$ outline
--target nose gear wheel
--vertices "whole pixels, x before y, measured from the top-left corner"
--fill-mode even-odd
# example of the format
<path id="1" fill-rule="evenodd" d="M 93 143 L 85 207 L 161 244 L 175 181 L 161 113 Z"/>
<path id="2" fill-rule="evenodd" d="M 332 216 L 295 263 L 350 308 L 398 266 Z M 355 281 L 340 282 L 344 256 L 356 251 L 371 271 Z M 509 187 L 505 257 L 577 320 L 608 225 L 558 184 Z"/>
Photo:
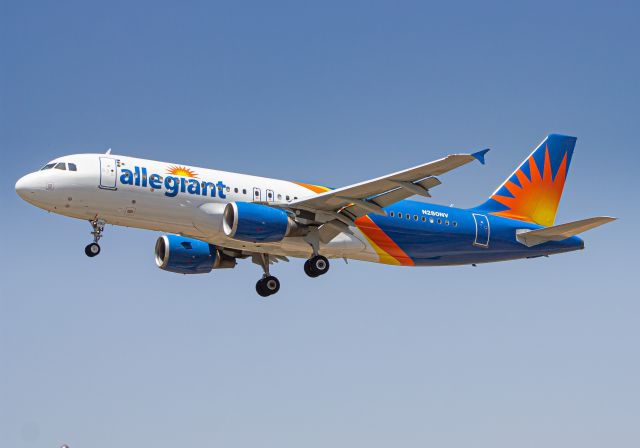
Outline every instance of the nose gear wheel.
<path id="1" fill-rule="evenodd" d="M 106 222 L 101 219 L 95 219 L 90 221 L 93 230 L 91 233 L 93 236 L 93 243 L 91 243 L 85 247 L 85 254 L 89 257 L 95 257 L 100 253 L 101 249 L 98 243 L 102 236 Z"/>

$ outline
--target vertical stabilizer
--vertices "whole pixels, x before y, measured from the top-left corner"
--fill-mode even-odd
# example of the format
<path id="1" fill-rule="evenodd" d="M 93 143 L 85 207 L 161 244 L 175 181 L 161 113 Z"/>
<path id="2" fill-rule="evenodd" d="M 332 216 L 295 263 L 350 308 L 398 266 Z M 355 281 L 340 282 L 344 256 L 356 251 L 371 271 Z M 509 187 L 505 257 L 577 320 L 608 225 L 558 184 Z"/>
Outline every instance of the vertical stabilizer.
<path id="1" fill-rule="evenodd" d="M 553 225 L 572 157 L 576 141 L 575 137 L 551 134 L 531 153 L 505 182 L 501 184 L 488 200 L 477 208 L 495 215 L 535 223 L 540 225 L 549 226 Z"/>

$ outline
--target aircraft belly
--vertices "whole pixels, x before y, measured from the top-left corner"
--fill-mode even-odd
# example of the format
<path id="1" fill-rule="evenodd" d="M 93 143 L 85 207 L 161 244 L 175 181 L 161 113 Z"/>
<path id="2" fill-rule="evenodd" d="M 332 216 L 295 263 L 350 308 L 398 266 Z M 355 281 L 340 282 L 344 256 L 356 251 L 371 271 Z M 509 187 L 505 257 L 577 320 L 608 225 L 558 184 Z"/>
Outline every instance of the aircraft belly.
<path id="1" fill-rule="evenodd" d="M 294 257 L 299 258 L 309 258 L 312 254 L 312 250 L 310 244 L 301 237 L 285 237 L 283 241 L 271 243 L 256 243 L 241 241 L 226 237 L 222 232 L 217 233 L 211 233 L 206 236 L 206 241 L 218 246 L 248 252 L 262 252 L 277 255 Z M 365 249 L 365 244 L 354 235 L 340 234 L 327 244 L 320 243 L 320 253 L 330 258 L 357 258 Z"/>

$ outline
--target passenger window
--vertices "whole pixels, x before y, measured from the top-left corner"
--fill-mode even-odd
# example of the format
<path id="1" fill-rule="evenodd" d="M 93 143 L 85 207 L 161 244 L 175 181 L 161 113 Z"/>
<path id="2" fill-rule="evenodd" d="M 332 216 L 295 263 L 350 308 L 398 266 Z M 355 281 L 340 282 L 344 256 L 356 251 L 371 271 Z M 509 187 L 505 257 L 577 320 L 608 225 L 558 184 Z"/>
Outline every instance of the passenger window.
<path id="1" fill-rule="evenodd" d="M 46 164 L 43 168 L 42 166 L 41 170 L 47 170 L 53 168 L 55 165 L 55 163 L 50 163 L 48 164 Z"/>
<path id="2" fill-rule="evenodd" d="M 68 167 L 69 171 L 77 171 L 77 168 L 75 163 L 68 163 Z"/>
<path id="3" fill-rule="evenodd" d="M 438 224 L 442 224 L 442 220 L 440 219 L 438 219 L 437 222 Z"/>
<path id="4" fill-rule="evenodd" d="M 226 192 L 229 193 L 231 189 L 229 188 L 231 187 L 226 187 Z"/>
<path id="5" fill-rule="evenodd" d="M 445 223 L 445 225 L 449 226 L 450 222 L 449 224 L 449 220 L 446 220 Z"/>
<path id="6" fill-rule="evenodd" d="M 414 215 L 414 220 L 417 221 L 418 220 L 418 216 L 416 215 Z"/>
<path id="7" fill-rule="evenodd" d="M 394 217 L 394 213 L 392 210 L 390 213 L 390 217 Z"/>
<path id="8" fill-rule="evenodd" d="M 434 222 L 434 221 L 433 217 L 430 217 L 429 219 L 429 223 L 433 224 Z"/>
<path id="9" fill-rule="evenodd" d="M 238 188 L 234 188 L 234 193 L 238 193 L 239 189 L 238 191 Z"/>
<path id="10" fill-rule="evenodd" d="M 290 201 L 290 197 L 288 194 L 286 197 L 287 202 L 288 201 Z"/>
<path id="11" fill-rule="evenodd" d="M 453 221 L 453 227 L 457 227 L 458 223 L 455 221 Z"/>
<path id="12" fill-rule="evenodd" d="M 58 163 L 55 165 L 55 169 L 64 170 L 66 170 L 66 166 L 65 163 Z"/>
<path id="13" fill-rule="evenodd" d="M 411 218 L 410 214 L 408 213 L 406 213 L 406 219 L 410 220 Z"/>
<path id="14" fill-rule="evenodd" d="M 280 194 L 278 194 L 277 197 L 278 200 L 281 200 L 282 199 L 282 195 Z"/>
<path id="15" fill-rule="evenodd" d="M 422 216 L 424 217 L 421 218 L 422 222 L 426 222 L 426 217 Z"/>
<path id="16" fill-rule="evenodd" d="M 243 189 L 242 192 L 243 194 L 247 194 L 247 193 L 246 189 Z"/>

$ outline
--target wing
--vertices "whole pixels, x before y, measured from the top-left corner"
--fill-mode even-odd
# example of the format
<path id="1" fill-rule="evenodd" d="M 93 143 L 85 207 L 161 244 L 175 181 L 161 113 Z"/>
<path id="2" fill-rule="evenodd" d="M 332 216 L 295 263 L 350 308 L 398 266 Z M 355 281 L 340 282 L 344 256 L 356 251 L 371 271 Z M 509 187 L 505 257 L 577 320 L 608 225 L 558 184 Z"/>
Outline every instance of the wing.
<path id="1" fill-rule="evenodd" d="M 485 163 L 484 158 L 489 149 L 485 149 L 471 154 L 457 154 L 449 155 L 441 159 L 374 179 L 340 188 L 309 198 L 287 204 L 287 208 L 294 210 L 298 219 L 309 224 L 321 224 L 318 230 L 318 240 L 327 243 L 341 232 L 350 232 L 348 227 L 354 225 L 356 219 L 370 213 L 385 215 L 384 207 L 400 201 L 414 195 L 419 195 L 430 197 L 429 190 L 441 183 L 435 176 L 448 172 L 475 160 Z"/>
<path id="2" fill-rule="evenodd" d="M 352 224 L 355 219 L 370 213 L 385 215 L 384 207 L 400 201 L 414 195 L 419 195 L 430 197 L 429 190 L 442 183 L 434 176 L 442 174 L 464 165 L 474 160 L 478 160 L 484 164 L 484 156 L 490 149 L 486 149 L 472 154 L 459 154 L 449 155 L 441 159 L 374 179 L 340 188 L 309 198 L 293 202 L 288 205 L 291 209 L 306 210 L 317 215 L 314 220 L 324 222 L 336 219 L 346 224 Z"/>

